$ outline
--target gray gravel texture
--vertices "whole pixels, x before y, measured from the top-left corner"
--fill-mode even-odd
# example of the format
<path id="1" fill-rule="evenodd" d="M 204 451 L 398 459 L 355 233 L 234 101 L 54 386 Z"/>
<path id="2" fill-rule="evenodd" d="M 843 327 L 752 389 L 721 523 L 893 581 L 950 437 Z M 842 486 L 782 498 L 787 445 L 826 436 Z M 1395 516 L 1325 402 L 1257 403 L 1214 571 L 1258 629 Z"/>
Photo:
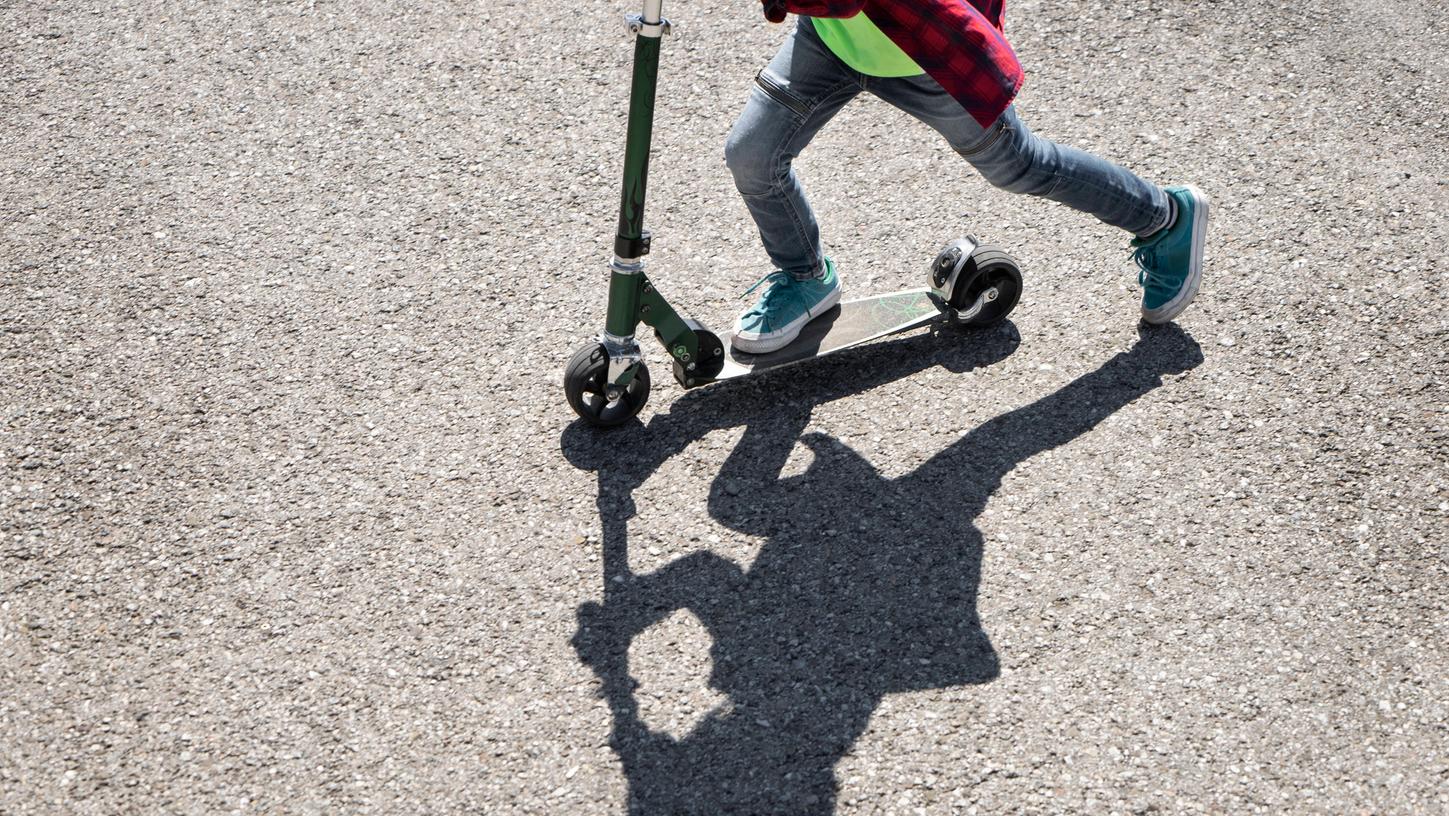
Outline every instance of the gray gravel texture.
<path id="1" fill-rule="evenodd" d="M 602 435 L 573 424 L 559 385 L 564 361 L 602 325 L 632 47 L 620 28 L 621 2 L 9 2 L 0 19 L 0 812 L 971 813 L 1442 813 L 1449 809 L 1446 517 L 1449 509 L 1445 215 L 1449 198 L 1449 14 L 1439 2 L 1012 1 L 1007 26 L 1030 76 L 1019 109 L 1039 133 L 1115 158 L 1156 181 L 1197 183 L 1216 198 L 1203 295 L 1176 327 L 1140 332 L 1126 237 L 1067 208 L 990 189 L 925 128 L 872 98 L 851 105 L 798 161 L 852 293 L 916 286 L 939 245 L 968 230 L 1011 249 L 1028 287 L 1008 325 L 978 333 L 920 332 L 780 374 L 684 394 L 651 344 L 655 392 L 637 424 Z M 668 5 L 681 34 L 666 41 L 648 221 L 657 238 L 650 273 L 680 310 L 722 328 L 766 261 L 721 159 L 724 137 L 759 68 L 787 33 L 742 3 Z"/>

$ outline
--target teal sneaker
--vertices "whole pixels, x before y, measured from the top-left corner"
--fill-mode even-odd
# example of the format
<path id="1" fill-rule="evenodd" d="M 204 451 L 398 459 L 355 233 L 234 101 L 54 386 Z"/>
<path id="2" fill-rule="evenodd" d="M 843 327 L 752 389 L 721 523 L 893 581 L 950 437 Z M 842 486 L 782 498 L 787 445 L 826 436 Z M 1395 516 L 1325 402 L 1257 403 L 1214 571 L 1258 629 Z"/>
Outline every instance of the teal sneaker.
<path id="1" fill-rule="evenodd" d="M 824 276 L 814 279 L 800 281 L 782 271 L 772 272 L 744 293 L 749 294 L 768 282 L 769 286 L 755 303 L 740 315 L 734 328 L 733 347 L 747 353 L 758 354 L 778 350 L 793 341 L 809 321 L 834 307 L 840 299 L 841 287 L 833 262 L 826 257 Z"/>
<path id="2" fill-rule="evenodd" d="M 1143 320 L 1152 324 L 1168 323 L 1186 309 L 1198 292 L 1201 279 L 1203 250 L 1207 228 L 1210 201 L 1206 195 L 1193 186 L 1167 187 L 1167 192 L 1176 205 L 1176 218 L 1172 226 L 1146 239 L 1133 239 L 1134 260 L 1139 268 L 1139 283 L 1144 289 L 1141 311 Z"/>

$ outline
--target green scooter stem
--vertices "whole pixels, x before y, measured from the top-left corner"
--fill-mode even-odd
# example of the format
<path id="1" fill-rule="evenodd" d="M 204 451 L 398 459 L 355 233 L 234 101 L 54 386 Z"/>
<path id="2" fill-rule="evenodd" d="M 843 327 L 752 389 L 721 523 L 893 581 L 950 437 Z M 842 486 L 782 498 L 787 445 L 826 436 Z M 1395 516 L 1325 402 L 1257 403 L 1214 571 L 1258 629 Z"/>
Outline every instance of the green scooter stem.
<path id="1" fill-rule="evenodd" d="M 623 185 L 614 253 L 620 259 L 637 259 L 648 250 L 643 244 L 643 218 L 652 134 L 661 38 L 639 35 L 637 39 L 631 89 L 624 164 Z"/>
<path id="2" fill-rule="evenodd" d="M 649 241 L 643 227 L 643 221 L 662 35 L 667 25 L 659 15 L 660 0 L 646 0 L 644 15 L 634 21 L 637 31 L 626 139 L 622 192 L 611 274 L 605 332 L 615 341 L 632 342 L 637 324 L 643 322 L 655 329 L 668 352 L 678 363 L 688 366 L 698 359 L 699 339 L 644 276 L 642 256 L 649 252 Z"/>

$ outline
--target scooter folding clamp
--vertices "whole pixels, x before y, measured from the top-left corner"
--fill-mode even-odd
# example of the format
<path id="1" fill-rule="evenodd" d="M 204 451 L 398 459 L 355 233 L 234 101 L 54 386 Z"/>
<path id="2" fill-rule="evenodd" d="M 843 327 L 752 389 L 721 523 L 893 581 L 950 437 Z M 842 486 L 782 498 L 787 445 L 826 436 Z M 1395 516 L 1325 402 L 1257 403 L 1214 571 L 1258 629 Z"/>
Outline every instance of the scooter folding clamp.
<path id="1" fill-rule="evenodd" d="M 662 18 L 657 22 L 652 23 L 645 21 L 642 14 L 636 13 L 625 14 L 626 30 L 630 35 L 653 37 L 667 36 L 672 34 L 672 23 L 666 18 Z"/>

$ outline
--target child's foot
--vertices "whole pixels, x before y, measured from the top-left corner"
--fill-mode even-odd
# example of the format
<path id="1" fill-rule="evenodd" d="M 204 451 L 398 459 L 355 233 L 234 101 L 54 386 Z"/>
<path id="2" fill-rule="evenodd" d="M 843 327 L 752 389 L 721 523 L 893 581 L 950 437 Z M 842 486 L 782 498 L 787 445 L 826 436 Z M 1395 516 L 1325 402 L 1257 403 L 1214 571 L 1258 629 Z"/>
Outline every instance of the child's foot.
<path id="1" fill-rule="evenodd" d="M 783 271 L 773 272 L 747 290 L 746 295 L 766 282 L 770 284 L 754 305 L 741 314 L 735 325 L 732 346 L 741 351 L 754 354 L 767 353 L 784 347 L 794 340 L 809 321 L 832 308 L 840 300 L 841 288 L 833 262 L 826 258 L 824 275 L 816 279 L 798 280 Z"/>
<path id="2" fill-rule="evenodd" d="M 1167 323 L 1180 314 L 1198 293 L 1201 278 L 1203 249 L 1207 226 L 1210 201 L 1206 195 L 1192 186 L 1168 187 L 1167 192 L 1175 204 L 1176 218 L 1172 225 L 1145 239 L 1133 239 L 1134 259 L 1140 269 L 1139 282 L 1145 289 L 1141 307 L 1143 320 L 1153 324 Z"/>

